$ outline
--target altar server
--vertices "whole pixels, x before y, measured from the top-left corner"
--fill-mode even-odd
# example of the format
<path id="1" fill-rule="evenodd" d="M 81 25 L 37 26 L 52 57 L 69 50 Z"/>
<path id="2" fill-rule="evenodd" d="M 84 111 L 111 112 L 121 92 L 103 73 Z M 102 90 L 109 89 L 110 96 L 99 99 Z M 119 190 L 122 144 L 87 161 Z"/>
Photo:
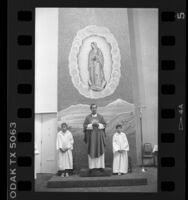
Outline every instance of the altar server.
<path id="1" fill-rule="evenodd" d="M 57 137 L 56 144 L 56 148 L 58 151 L 58 164 L 59 170 L 63 171 L 62 172 L 61 176 L 64 177 L 68 177 L 69 175 L 69 170 L 72 169 L 73 169 L 73 157 L 72 153 L 74 140 L 72 134 L 68 129 L 67 131 L 68 126 L 66 123 L 62 123 L 61 126 L 61 131 L 58 132 Z"/>
<path id="2" fill-rule="evenodd" d="M 120 175 L 124 174 L 128 172 L 128 156 L 129 146 L 127 138 L 125 133 L 122 132 L 122 125 L 118 124 L 116 127 L 116 132 L 113 136 L 112 147 L 113 145 L 113 173 L 118 173 L 116 174 Z"/>

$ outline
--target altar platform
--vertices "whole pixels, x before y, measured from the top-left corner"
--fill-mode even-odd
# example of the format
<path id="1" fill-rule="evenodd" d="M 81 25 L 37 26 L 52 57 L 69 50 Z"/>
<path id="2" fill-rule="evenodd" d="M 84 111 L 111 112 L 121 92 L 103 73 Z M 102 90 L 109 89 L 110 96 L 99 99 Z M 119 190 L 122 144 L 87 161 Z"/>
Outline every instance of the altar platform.
<path id="1" fill-rule="evenodd" d="M 74 188 L 93 187 L 103 187 L 122 186 L 132 186 L 147 185 L 148 183 L 147 178 L 141 173 L 134 172 L 119 176 L 117 175 L 110 175 L 110 170 L 108 169 L 106 173 L 106 176 L 88 176 L 83 176 L 83 172 L 82 170 L 81 173 L 82 176 L 78 175 L 74 175 L 69 177 L 63 177 L 55 175 L 50 178 L 47 182 L 47 188 Z M 84 172 L 85 173 L 84 175 L 88 172 Z"/>
<path id="2" fill-rule="evenodd" d="M 139 193 L 148 192 L 157 192 L 157 168 L 155 167 L 148 167 L 146 172 L 142 172 L 141 168 L 135 169 L 133 169 L 133 172 L 118 178 L 122 179 L 125 178 L 134 179 L 143 178 L 147 180 L 147 184 L 143 185 L 129 185 L 115 186 L 105 187 L 107 186 L 101 187 L 71 187 L 61 187 L 57 188 L 51 187 L 47 187 L 47 185 L 52 183 L 52 181 L 55 181 L 55 176 L 60 179 L 62 177 L 57 177 L 55 174 L 49 173 L 38 173 L 35 182 L 35 191 L 40 192 L 85 192 L 114 192 L 141 192 Z M 87 180 L 88 179 L 93 179 L 93 177 L 90 178 L 86 177 L 80 177 L 77 175 L 73 175 L 67 178 L 70 180 L 74 179 L 76 180 L 80 180 L 80 178 Z M 115 175 L 111 175 L 113 176 L 109 177 L 111 181 L 112 181 L 118 177 Z M 66 180 L 62 178 L 61 181 L 65 181 Z M 51 182 L 51 183 L 47 183 L 49 182 L 47 181 Z"/>

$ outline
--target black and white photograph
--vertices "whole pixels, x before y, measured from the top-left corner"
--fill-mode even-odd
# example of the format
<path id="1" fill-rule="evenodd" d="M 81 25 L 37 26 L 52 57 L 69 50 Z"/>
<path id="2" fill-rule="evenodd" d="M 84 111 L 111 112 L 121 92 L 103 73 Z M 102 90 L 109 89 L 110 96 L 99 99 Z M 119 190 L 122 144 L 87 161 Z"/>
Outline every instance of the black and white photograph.
<path id="1" fill-rule="evenodd" d="M 158 31 L 158 8 L 152 8 L 57 8 L 37 7 L 35 11 L 35 119 L 34 142 L 35 168 L 35 192 L 131 192 L 156 193 L 158 182 Z"/>

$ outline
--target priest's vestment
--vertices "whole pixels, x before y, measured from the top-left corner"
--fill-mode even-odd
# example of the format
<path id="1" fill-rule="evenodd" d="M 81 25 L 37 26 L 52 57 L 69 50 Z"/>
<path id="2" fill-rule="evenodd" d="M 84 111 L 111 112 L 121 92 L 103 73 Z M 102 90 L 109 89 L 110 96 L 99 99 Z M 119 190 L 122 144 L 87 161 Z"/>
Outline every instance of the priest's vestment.
<path id="1" fill-rule="evenodd" d="M 102 115 L 98 114 L 92 115 L 94 114 L 91 114 L 86 117 L 83 125 L 84 133 L 84 140 L 87 145 L 88 145 L 88 159 L 89 167 L 90 169 L 97 168 L 105 168 L 104 156 L 105 146 L 105 138 L 106 136 L 105 131 L 106 123 Z M 95 121 L 98 124 L 94 124 Z"/>

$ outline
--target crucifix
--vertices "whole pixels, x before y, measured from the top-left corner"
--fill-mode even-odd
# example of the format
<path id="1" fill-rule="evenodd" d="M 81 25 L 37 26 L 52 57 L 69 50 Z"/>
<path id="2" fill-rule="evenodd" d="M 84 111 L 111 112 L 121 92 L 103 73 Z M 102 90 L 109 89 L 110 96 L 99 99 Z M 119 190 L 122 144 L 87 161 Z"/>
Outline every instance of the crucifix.
<path id="1" fill-rule="evenodd" d="M 138 105 L 137 107 L 139 110 L 139 115 L 140 123 L 141 137 L 141 160 L 142 172 L 145 172 L 146 170 L 143 165 L 143 138 L 142 123 L 142 113 L 144 108 L 145 110 L 146 106 Z"/>

